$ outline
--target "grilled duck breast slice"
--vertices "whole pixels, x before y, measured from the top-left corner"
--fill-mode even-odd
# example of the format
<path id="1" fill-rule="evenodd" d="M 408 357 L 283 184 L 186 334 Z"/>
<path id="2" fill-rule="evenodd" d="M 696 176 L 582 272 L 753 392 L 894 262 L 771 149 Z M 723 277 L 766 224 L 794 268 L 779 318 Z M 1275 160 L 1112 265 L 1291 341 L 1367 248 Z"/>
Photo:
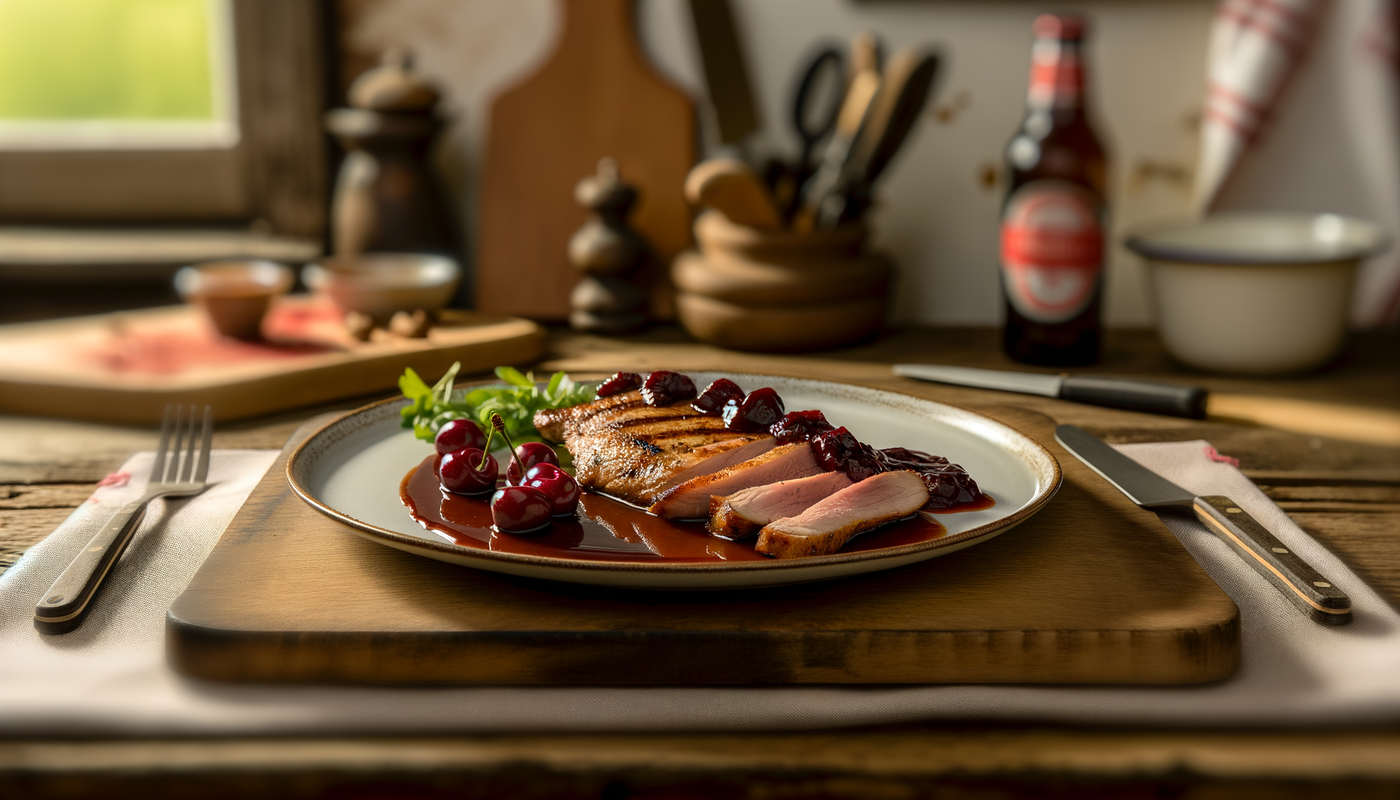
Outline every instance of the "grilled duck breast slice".
<path id="1" fill-rule="evenodd" d="M 706 529 L 717 537 L 732 540 L 742 539 L 753 534 L 772 521 L 798 515 L 816 503 L 853 484 L 845 472 L 835 471 L 747 488 L 725 497 L 711 497 L 711 516 Z"/>
<path id="2" fill-rule="evenodd" d="M 738 433 L 726 430 L 721 418 L 699 414 L 684 403 L 661 407 L 647 406 L 634 391 L 553 413 L 537 412 L 536 425 L 543 433 L 557 434 L 572 454 L 579 485 L 643 507 L 652 505 L 664 490 L 696 476 L 707 474 L 746 460 L 773 448 L 777 441 L 767 433 Z"/>
<path id="3" fill-rule="evenodd" d="M 807 442 L 779 445 L 758 456 L 719 470 L 678 483 L 660 494 L 648 510 L 660 516 L 675 519 L 701 519 L 708 515 L 712 497 L 727 495 L 745 488 L 773 483 L 779 481 L 816 475 L 824 471 L 817 463 Z"/>
<path id="4" fill-rule="evenodd" d="M 927 502 L 929 493 L 919 474 L 902 470 L 877 474 L 841 490 L 810 507 L 797 516 L 776 520 L 760 530 L 755 550 L 780 558 L 789 558 L 829 554 L 837 551 L 854 535 L 914 514 Z"/>

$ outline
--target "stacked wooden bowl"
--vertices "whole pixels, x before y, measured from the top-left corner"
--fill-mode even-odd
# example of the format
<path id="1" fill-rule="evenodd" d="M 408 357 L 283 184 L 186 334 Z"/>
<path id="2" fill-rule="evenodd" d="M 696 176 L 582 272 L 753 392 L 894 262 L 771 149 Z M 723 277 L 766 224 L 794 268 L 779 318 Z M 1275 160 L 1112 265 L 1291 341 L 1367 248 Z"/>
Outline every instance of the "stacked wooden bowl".
<path id="1" fill-rule="evenodd" d="M 889 259 L 866 248 L 868 231 L 863 223 L 851 223 L 835 230 L 801 233 L 785 228 L 759 228 L 736 224 L 718 210 L 707 210 L 698 217 L 693 228 L 699 249 L 681 254 L 672 264 L 672 277 L 677 290 L 677 312 L 685 330 L 702 341 L 731 349 L 772 352 L 793 352 L 826 349 L 846 345 L 874 335 L 883 326 L 894 269 Z"/>

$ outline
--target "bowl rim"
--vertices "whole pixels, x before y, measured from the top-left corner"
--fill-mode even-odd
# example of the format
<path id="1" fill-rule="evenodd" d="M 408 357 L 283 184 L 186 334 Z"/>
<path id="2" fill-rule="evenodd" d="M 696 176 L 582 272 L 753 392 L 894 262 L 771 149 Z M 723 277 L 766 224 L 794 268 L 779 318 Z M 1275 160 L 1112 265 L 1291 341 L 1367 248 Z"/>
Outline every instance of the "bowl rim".
<path id="1" fill-rule="evenodd" d="M 1230 211 L 1214 213 L 1199 220 L 1164 223 L 1128 234 L 1123 245 L 1133 253 L 1153 261 L 1189 264 L 1204 264 L 1238 266 L 1284 266 L 1326 264 L 1349 261 L 1359 261 L 1389 249 L 1391 242 L 1379 225 L 1369 220 L 1340 214 L 1276 211 Z M 1340 244 L 1331 252 L 1325 254 L 1314 252 L 1255 254 L 1157 241 L 1152 238 L 1188 229 L 1235 221 L 1277 222 L 1310 226 L 1323 218 L 1334 218 L 1344 225 L 1361 227 L 1369 235 L 1370 243 Z"/>

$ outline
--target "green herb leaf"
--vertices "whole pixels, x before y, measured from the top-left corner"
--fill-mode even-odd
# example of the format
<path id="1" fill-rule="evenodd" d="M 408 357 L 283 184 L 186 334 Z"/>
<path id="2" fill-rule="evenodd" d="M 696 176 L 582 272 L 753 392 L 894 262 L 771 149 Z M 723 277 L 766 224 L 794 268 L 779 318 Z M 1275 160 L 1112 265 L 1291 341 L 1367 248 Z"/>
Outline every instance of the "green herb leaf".
<path id="1" fill-rule="evenodd" d="M 403 427 L 413 429 L 417 438 L 431 440 L 441 426 L 451 419 L 469 418 L 489 427 L 491 413 L 500 414 L 512 439 L 516 441 L 543 441 L 532 423 L 535 412 L 543 409 L 567 407 L 593 401 L 597 395 L 592 387 L 575 383 L 563 371 L 553 374 L 543 390 L 535 383 L 534 373 L 523 373 L 510 366 L 498 366 L 494 372 L 508 386 L 487 386 L 460 392 L 453 392 L 453 384 L 461 365 L 457 363 L 431 387 L 409 368 L 399 380 L 399 386 L 405 397 L 413 401 L 401 411 Z"/>

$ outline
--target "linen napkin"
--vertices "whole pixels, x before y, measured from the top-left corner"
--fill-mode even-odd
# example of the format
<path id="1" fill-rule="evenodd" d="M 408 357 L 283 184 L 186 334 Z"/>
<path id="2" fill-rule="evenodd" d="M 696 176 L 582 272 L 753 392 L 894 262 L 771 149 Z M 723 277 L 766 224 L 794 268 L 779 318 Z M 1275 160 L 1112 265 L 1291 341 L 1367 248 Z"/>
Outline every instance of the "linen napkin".
<path id="1" fill-rule="evenodd" d="M 940 720 L 1002 720 L 1127 725 L 1237 726 L 1393 723 L 1400 719 L 1400 614 L 1297 526 L 1233 466 L 1210 460 L 1204 441 L 1123 446 L 1124 453 L 1196 493 L 1228 495 L 1352 596 L 1356 621 L 1347 627 L 1327 627 L 1311 622 L 1191 516 L 1164 516 L 1167 526 L 1241 608 L 1244 653 L 1239 673 L 1223 682 L 1197 687 L 1076 687 L 1010 686 L 626 688 L 532 687 L 411 688 L 246 686 L 186 680 L 167 667 L 163 647 L 164 615 L 276 454 L 272 452 L 215 451 L 209 490 L 194 499 L 157 501 L 83 628 L 59 637 L 42 637 L 31 626 L 32 607 L 39 596 L 118 504 L 139 493 L 139 485 L 105 487 L 0 579 L 0 735 L 350 734 L 498 732 L 780 730 Z M 152 455 L 135 456 L 122 471 L 143 476 Z"/>

